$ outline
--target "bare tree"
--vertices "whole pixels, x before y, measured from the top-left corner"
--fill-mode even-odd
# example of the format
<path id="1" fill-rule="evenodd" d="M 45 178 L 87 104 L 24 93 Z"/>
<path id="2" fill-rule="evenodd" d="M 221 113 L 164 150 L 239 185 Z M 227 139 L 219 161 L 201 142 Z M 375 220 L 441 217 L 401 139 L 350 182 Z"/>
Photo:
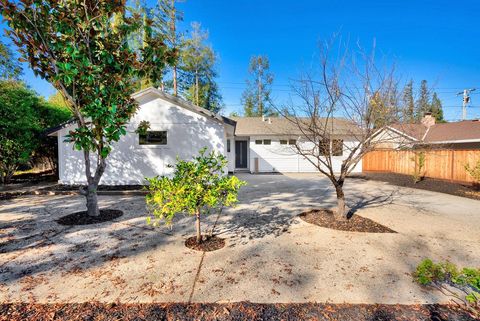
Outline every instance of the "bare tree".
<path id="1" fill-rule="evenodd" d="M 337 199 L 337 208 L 335 212 L 337 219 L 345 219 L 348 214 L 345 202 L 344 185 L 345 180 L 362 158 L 367 153 L 383 142 L 378 135 L 382 128 L 397 121 L 402 113 L 399 109 L 397 83 L 393 67 L 381 68 L 377 65 L 374 50 L 366 51 L 359 47 L 352 51 L 335 39 L 320 46 L 319 70 L 305 73 L 298 79 L 292 82 L 293 96 L 287 107 L 275 108 L 295 129 L 299 136 L 294 145 L 295 152 L 307 159 L 318 171 L 329 179 L 335 188 Z M 335 164 L 338 160 L 342 155 L 340 169 Z"/>

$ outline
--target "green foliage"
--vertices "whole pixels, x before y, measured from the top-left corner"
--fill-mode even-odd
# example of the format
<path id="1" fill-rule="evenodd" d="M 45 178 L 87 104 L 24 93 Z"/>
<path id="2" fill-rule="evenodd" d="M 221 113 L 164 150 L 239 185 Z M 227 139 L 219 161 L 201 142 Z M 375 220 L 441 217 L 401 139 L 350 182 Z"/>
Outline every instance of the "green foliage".
<path id="1" fill-rule="evenodd" d="M 146 135 L 148 130 L 150 127 L 151 126 L 149 121 L 146 121 L 144 120 L 140 122 L 135 132 L 138 134 L 142 135 Z"/>
<path id="2" fill-rule="evenodd" d="M 480 307 L 479 303 L 480 297 L 480 269 L 472 268 L 464 268 L 460 270 L 453 263 L 447 262 L 434 263 L 431 259 L 424 259 L 417 267 L 414 277 L 419 284 L 426 286 L 431 286 L 452 297 L 454 302 L 463 306 L 470 312 L 476 316 L 480 316 Z"/>
<path id="3" fill-rule="evenodd" d="M 475 183 L 480 183 L 480 159 L 474 166 L 470 166 L 470 164 L 466 164 L 465 167 L 466 172 L 475 180 Z"/>
<path id="4" fill-rule="evenodd" d="M 446 121 L 444 119 L 442 103 L 438 96 L 436 92 L 434 92 L 432 98 L 430 111 L 432 114 L 432 116 L 437 120 L 435 121 L 441 123 Z"/>
<path id="5" fill-rule="evenodd" d="M 199 106 L 207 109 L 216 113 L 223 108 L 222 98 L 218 86 L 214 80 L 217 76 L 215 68 L 217 57 L 211 46 L 206 44 L 208 37 L 208 32 L 202 30 L 200 23 L 192 23 L 192 30 L 189 38 L 185 39 L 182 45 L 182 49 L 180 53 L 180 63 L 181 75 L 179 85 L 184 98 Z"/>
<path id="6" fill-rule="evenodd" d="M 202 148 L 198 156 L 190 161 L 178 159 L 174 167 L 173 175 L 171 178 L 166 176 L 146 179 L 149 183 L 148 189 L 149 193 L 146 198 L 147 205 L 153 215 L 146 220 L 157 226 L 162 219 L 167 225 L 171 223 L 176 214 L 181 213 L 185 213 L 197 216 L 198 225 L 197 228 L 197 237 L 201 234 L 199 222 L 200 220 L 200 215 L 209 213 L 211 209 L 226 206 L 224 207 L 234 206 L 237 202 L 237 197 L 239 189 L 246 183 L 233 176 L 227 176 L 224 172 L 227 162 L 225 156 L 211 152 L 207 154 L 206 148 Z"/>
<path id="7" fill-rule="evenodd" d="M 425 153 L 426 152 L 422 151 L 420 152 L 416 152 L 414 157 L 412 159 L 415 163 L 415 170 L 412 176 L 413 181 L 415 184 L 419 182 L 424 179 L 425 173 Z"/>
<path id="8" fill-rule="evenodd" d="M 253 116 L 260 116 L 264 115 L 268 116 L 276 113 L 272 109 L 270 100 L 271 86 L 273 82 L 273 75 L 270 71 L 270 65 L 268 57 L 260 55 L 258 56 L 251 56 L 249 67 L 249 72 L 251 79 L 247 81 L 247 87 L 242 95 L 242 103 L 244 106 L 244 115 L 248 117 Z"/>
<path id="9" fill-rule="evenodd" d="M 22 73 L 22 68 L 18 60 L 15 59 L 14 55 L 11 50 L 7 44 L 0 40 L 0 79 L 17 79 Z"/>
<path id="10" fill-rule="evenodd" d="M 28 162 L 34 150 L 37 146 L 37 136 L 42 126 L 38 120 L 37 111 L 42 106 L 42 102 L 33 91 L 29 89 L 21 82 L 5 80 L 0 82 L 0 174 L 2 182 L 8 183 L 14 172 L 19 166 Z"/>

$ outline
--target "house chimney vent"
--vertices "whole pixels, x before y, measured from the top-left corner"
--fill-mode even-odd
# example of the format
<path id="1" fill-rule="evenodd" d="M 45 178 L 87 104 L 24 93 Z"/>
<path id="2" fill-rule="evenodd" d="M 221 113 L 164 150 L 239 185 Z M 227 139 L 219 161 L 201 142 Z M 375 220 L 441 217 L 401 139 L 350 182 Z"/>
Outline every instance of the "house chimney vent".
<path id="1" fill-rule="evenodd" d="M 422 125 L 423 125 L 428 128 L 436 124 L 435 116 L 434 118 L 431 113 L 425 113 L 424 116 L 421 121 Z"/>

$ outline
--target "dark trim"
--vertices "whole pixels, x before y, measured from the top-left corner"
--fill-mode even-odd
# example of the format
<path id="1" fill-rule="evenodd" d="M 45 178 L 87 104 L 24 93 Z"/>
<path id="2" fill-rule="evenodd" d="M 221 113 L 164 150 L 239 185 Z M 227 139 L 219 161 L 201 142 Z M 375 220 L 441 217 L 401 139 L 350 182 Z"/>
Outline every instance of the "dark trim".
<path id="1" fill-rule="evenodd" d="M 69 120 L 58 125 L 57 126 L 46 129 L 42 134 L 46 136 L 47 136 L 56 132 L 62 129 L 75 122 L 75 118 L 73 118 Z"/>

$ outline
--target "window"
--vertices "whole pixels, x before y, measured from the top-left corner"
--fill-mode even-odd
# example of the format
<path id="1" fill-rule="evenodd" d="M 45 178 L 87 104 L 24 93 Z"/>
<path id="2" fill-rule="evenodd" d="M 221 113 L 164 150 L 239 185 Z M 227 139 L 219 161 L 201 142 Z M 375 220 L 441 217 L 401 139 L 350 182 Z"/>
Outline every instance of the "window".
<path id="1" fill-rule="evenodd" d="M 229 153 L 231 149 L 231 143 L 230 139 L 227 139 L 227 152 Z"/>
<path id="2" fill-rule="evenodd" d="M 280 140 L 280 144 L 283 145 L 287 145 L 288 141 L 286 140 Z"/>
<path id="3" fill-rule="evenodd" d="M 139 144 L 142 145 L 167 145 L 167 132 L 165 131 L 147 131 L 146 134 L 139 134 Z"/>
<path id="4" fill-rule="evenodd" d="M 332 156 L 342 156 L 343 154 L 343 140 L 332 140 Z"/>
<path id="5" fill-rule="evenodd" d="M 266 145 L 271 145 L 271 140 L 269 139 L 265 139 L 264 141 L 263 139 L 263 144 Z"/>
<path id="6" fill-rule="evenodd" d="M 294 139 L 290 139 L 288 142 L 289 145 L 296 145 L 296 140 Z"/>
<path id="7" fill-rule="evenodd" d="M 329 155 L 330 147 L 330 141 L 328 140 L 323 140 L 323 141 L 319 143 L 319 155 L 321 156 L 325 156 Z"/>
<path id="8" fill-rule="evenodd" d="M 261 145 L 262 144 L 262 140 L 255 140 L 255 144 L 257 145 Z"/>

